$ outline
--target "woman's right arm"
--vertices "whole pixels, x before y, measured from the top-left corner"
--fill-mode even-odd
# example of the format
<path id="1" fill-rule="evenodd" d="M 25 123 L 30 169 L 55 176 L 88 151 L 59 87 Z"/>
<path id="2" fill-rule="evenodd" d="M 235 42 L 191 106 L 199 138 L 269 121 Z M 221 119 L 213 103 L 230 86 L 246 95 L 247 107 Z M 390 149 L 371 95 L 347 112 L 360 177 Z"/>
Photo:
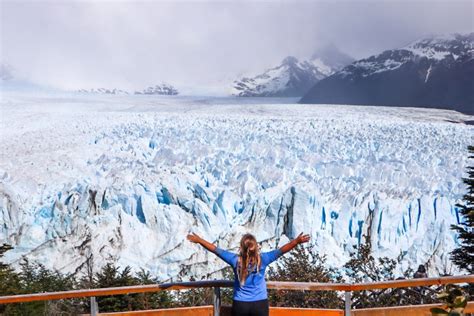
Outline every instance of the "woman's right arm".
<path id="1" fill-rule="evenodd" d="M 310 236 L 307 234 L 300 233 L 296 238 L 284 245 L 280 248 L 280 249 L 283 255 L 284 254 L 290 251 L 294 248 L 299 244 L 305 243 L 309 241 L 310 240 Z"/>
<path id="2" fill-rule="evenodd" d="M 196 234 L 194 233 L 187 235 L 187 239 L 192 242 L 195 243 L 199 244 L 209 251 L 215 253 L 217 248 L 215 245 L 205 240 Z"/>
<path id="3" fill-rule="evenodd" d="M 310 240 L 310 236 L 306 234 L 301 233 L 301 234 L 296 237 L 296 238 L 284 245 L 280 248 L 269 252 L 262 253 L 262 262 L 266 265 L 267 265 L 278 259 L 279 257 L 295 248 L 298 244 L 306 243 Z"/>

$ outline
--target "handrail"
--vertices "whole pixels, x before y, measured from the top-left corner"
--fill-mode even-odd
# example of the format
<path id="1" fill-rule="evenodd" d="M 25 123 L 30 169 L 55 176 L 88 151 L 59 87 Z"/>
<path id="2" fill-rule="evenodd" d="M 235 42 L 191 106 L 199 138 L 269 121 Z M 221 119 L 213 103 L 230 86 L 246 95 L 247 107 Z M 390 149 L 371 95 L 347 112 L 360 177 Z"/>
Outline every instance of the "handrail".
<path id="1" fill-rule="evenodd" d="M 415 287 L 437 285 L 455 284 L 464 283 L 474 283 L 474 275 L 463 275 L 461 276 L 453 276 L 433 278 L 406 279 L 398 280 L 394 280 L 378 282 L 369 283 L 351 284 L 349 291 L 357 291 L 379 289 L 396 288 Z"/>
<path id="2" fill-rule="evenodd" d="M 306 282 L 302 282 L 280 281 L 267 281 L 267 288 L 271 289 L 282 290 L 295 290 L 318 291 L 349 291 L 351 284 L 345 283 L 328 283 Z"/>
<path id="3" fill-rule="evenodd" d="M 185 282 L 143 285 L 107 288 L 89 289 L 43 293 L 27 294 L 8 296 L 0 296 L 0 304 L 5 304 L 25 302 L 77 298 L 139 293 L 156 292 L 166 290 L 176 290 L 208 287 L 233 287 L 233 281 L 225 280 L 210 280 L 206 281 Z M 332 291 L 356 291 L 394 288 L 428 286 L 435 285 L 469 283 L 474 283 L 474 275 L 465 275 L 463 276 L 454 276 L 434 278 L 407 279 L 379 282 L 354 284 L 346 283 L 328 283 L 268 281 L 266 286 L 270 289 L 285 290 Z"/>

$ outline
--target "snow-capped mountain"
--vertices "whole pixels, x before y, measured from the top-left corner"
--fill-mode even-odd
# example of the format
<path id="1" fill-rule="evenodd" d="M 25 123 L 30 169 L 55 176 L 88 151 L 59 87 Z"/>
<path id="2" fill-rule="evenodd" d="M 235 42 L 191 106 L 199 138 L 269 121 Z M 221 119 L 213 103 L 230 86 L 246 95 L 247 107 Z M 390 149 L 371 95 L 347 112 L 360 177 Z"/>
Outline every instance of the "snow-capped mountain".
<path id="1" fill-rule="evenodd" d="M 329 47 L 315 53 L 310 60 L 300 61 L 296 58 L 291 56 L 285 58 L 279 66 L 266 70 L 265 72 L 254 77 L 245 77 L 234 82 L 232 94 L 236 96 L 251 97 L 255 96 L 278 97 L 299 97 L 304 95 L 315 83 L 331 74 L 353 61 L 351 58 L 343 54 L 333 47 Z"/>
<path id="2" fill-rule="evenodd" d="M 301 96 L 318 81 L 325 77 L 330 71 L 329 67 L 319 68 L 307 61 L 300 62 L 297 58 L 290 56 L 285 58 L 279 66 L 267 70 L 263 73 L 252 78 L 245 77 L 234 82 L 233 91 L 233 95 L 250 97 L 255 96 L 290 97 Z"/>
<path id="3" fill-rule="evenodd" d="M 397 259 L 401 270 L 427 263 L 430 275 L 454 271 L 448 255 L 456 244 L 456 236 L 449 226 L 459 221 L 457 204 L 466 190 L 461 178 L 468 163 L 466 149 L 474 135 L 474 126 L 445 122 L 473 119 L 453 111 L 375 107 L 321 106 L 294 104 L 270 104 L 216 103 L 169 98 L 157 103 L 146 98 L 105 100 L 101 98 L 84 101 L 77 95 L 70 100 L 64 98 L 54 103 L 51 98 L 9 97 L 8 101 L 1 100 L 2 119 L 10 124 L 0 124 L 2 156 L 0 160 L 0 242 L 11 243 L 15 250 L 7 252 L 5 260 L 17 264 L 22 255 L 64 272 L 85 272 L 89 267 L 95 271 L 109 261 L 138 270 L 142 268 L 164 280 L 177 277 L 201 276 L 221 270 L 225 265 L 214 256 L 185 240 L 186 233 L 193 231 L 225 248 L 236 250 L 240 236 L 245 232 L 254 232 L 265 250 L 276 247 L 302 231 L 309 233 L 318 253 L 328 255 L 328 265 L 339 268 L 348 260 L 353 247 L 369 236 L 374 256 L 387 256 Z"/>
<path id="4" fill-rule="evenodd" d="M 455 34 L 447 36 L 432 37 L 414 42 L 403 48 L 388 50 L 376 55 L 357 61 L 319 82 L 301 99 L 301 103 L 348 104 L 427 107 L 451 109 L 466 113 L 474 113 L 474 32 L 466 35 Z"/>
<path id="5" fill-rule="evenodd" d="M 139 95 L 178 95 L 178 90 L 171 85 L 163 83 L 163 84 L 148 87 L 141 91 L 136 91 L 132 94 Z M 99 88 L 95 89 L 80 89 L 75 92 L 85 94 L 96 94 L 117 95 L 128 95 L 133 93 L 126 90 L 114 88 L 108 89 L 110 88 Z"/>
<path id="6" fill-rule="evenodd" d="M 159 85 L 151 86 L 147 88 L 142 91 L 136 91 L 135 94 L 157 95 L 178 95 L 178 93 L 179 93 L 177 89 L 171 85 L 163 83 L 164 84 Z"/>
<path id="7" fill-rule="evenodd" d="M 100 88 L 94 89 L 80 89 L 76 91 L 77 93 L 86 94 L 101 94 L 120 95 L 128 95 L 129 93 L 128 91 L 120 89 L 114 88 L 108 89 L 110 88 Z"/>

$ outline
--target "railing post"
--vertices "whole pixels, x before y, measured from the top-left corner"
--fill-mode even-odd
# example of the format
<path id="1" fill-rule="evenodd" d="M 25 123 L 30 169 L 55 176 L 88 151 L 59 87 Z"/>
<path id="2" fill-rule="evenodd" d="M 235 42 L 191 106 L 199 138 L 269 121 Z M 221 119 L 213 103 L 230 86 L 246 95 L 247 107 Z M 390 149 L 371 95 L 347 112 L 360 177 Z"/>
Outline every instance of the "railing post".
<path id="1" fill-rule="evenodd" d="M 346 316 L 350 316 L 351 314 L 351 308 L 352 302 L 351 295 L 351 291 L 346 291 L 345 294 L 344 298 L 345 302 L 345 310 L 344 315 Z"/>
<path id="2" fill-rule="evenodd" d="M 213 300 L 214 314 L 212 315 L 217 316 L 221 315 L 220 314 L 221 302 L 220 290 L 220 287 L 214 287 Z"/>
<path id="3" fill-rule="evenodd" d="M 91 297 L 90 299 L 91 311 L 91 316 L 97 316 L 98 312 L 99 312 L 98 309 L 98 305 L 95 297 Z"/>

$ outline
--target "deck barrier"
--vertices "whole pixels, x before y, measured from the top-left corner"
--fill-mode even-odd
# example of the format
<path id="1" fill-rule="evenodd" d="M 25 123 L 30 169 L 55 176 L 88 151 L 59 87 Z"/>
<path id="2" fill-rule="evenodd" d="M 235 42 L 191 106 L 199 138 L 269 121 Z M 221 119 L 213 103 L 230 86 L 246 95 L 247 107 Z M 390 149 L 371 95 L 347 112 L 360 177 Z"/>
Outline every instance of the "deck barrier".
<path id="1" fill-rule="evenodd" d="M 390 281 L 354 284 L 350 283 L 330 283 L 296 282 L 267 281 L 268 289 L 284 290 L 327 291 L 339 291 L 344 292 L 345 310 L 327 310 L 327 314 L 323 309 L 318 315 L 342 315 L 346 316 L 375 315 L 395 315 L 405 308 L 404 315 L 425 315 L 426 309 L 420 314 L 410 314 L 411 310 L 416 310 L 417 306 L 411 306 L 392 308 L 383 308 L 383 312 L 377 312 L 380 308 L 353 310 L 351 298 L 353 291 L 388 289 L 438 285 L 474 283 L 474 275 L 463 275 L 446 277 L 396 280 Z M 233 281 L 221 280 L 185 282 L 106 288 L 76 290 L 70 291 L 4 296 L 0 296 L 0 304 L 6 304 L 26 302 L 91 297 L 91 315 L 175 315 L 170 309 L 168 314 L 163 310 L 155 312 L 151 311 L 116 313 L 99 314 L 99 308 L 96 303 L 96 297 L 125 294 L 141 293 L 198 288 L 214 288 L 213 297 L 212 316 L 219 316 L 221 312 L 220 288 L 233 286 Z M 313 309 L 272 308 L 271 315 L 310 315 L 305 311 L 317 311 Z M 474 302 L 470 302 L 467 311 L 474 313 Z M 199 307 L 201 311 L 207 310 L 203 307 Z M 209 315 L 204 313 L 197 313 L 203 315 Z M 180 313 L 185 313 L 184 308 Z"/>

